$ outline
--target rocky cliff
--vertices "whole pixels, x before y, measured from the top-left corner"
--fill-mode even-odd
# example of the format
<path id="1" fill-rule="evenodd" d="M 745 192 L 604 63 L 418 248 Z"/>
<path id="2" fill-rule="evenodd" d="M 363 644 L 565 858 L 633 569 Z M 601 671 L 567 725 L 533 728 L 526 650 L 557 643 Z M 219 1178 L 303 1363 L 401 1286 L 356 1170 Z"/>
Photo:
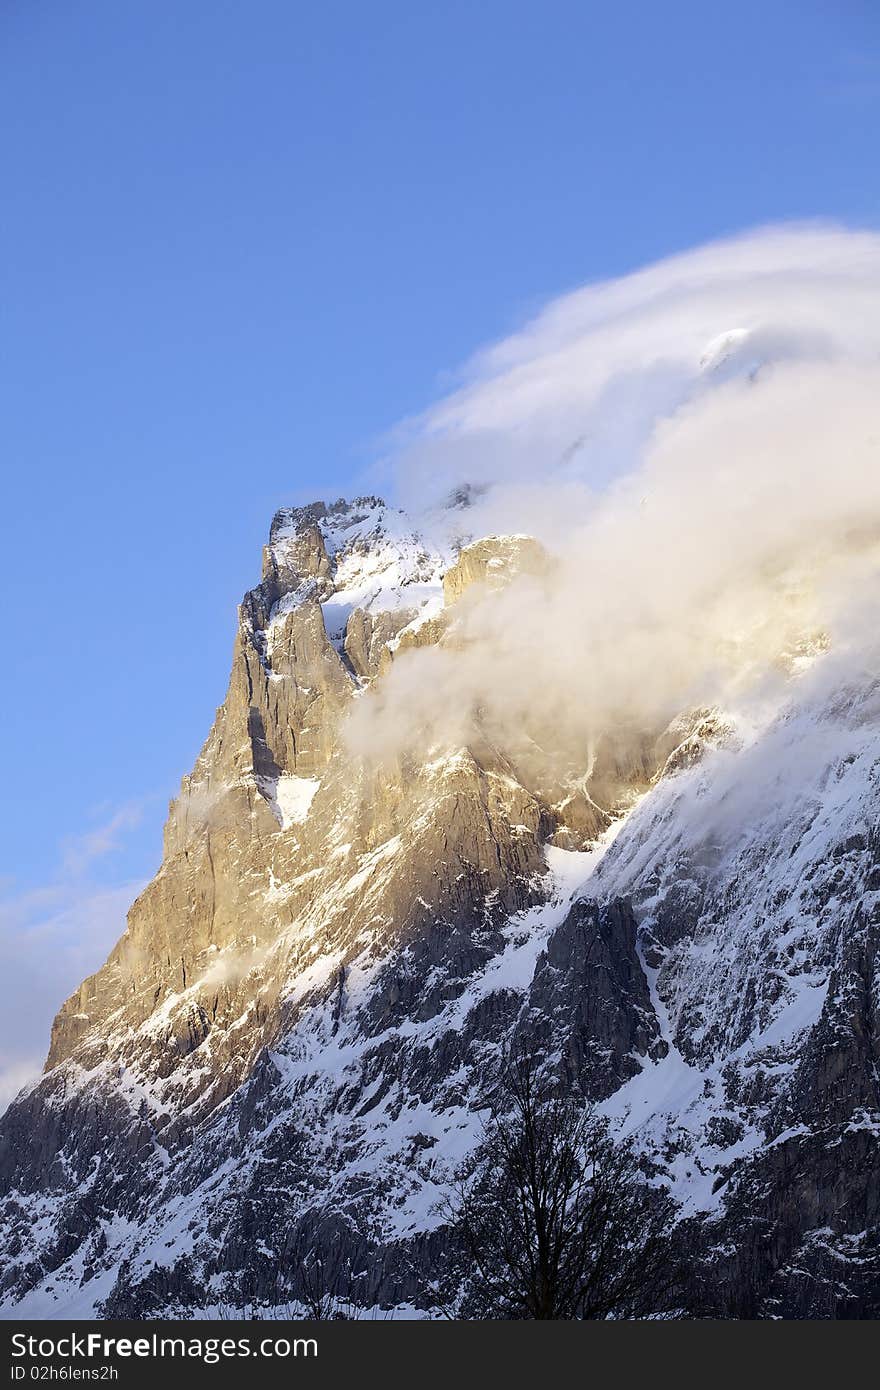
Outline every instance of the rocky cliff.
<path id="1" fill-rule="evenodd" d="M 351 1296 L 362 1306 L 434 1308 L 433 1276 L 443 1251 L 442 1195 L 456 1166 L 475 1144 L 492 1060 L 521 1035 L 539 1043 L 566 1088 L 600 1105 L 676 1199 L 694 1258 L 686 1315 L 867 1317 L 880 1313 L 880 963 L 880 690 L 868 681 L 841 689 L 830 652 L 797 666 L 782 706 L 757 726 L 719 709 L 684 710 L 666 729 L 607 728 L 581 759 L 553 748 L 551 720 L 503 739 L 474 720 L 467 742 L 387 753 L 351 743 L 350 714 L 425 647 L 450 652 L 467 637 L 466 611 L 525 575 L 539 586 L 552 575 L 553 558 L 526 536 L 433 541 L 379 498 L 282 510 L 273 520 L 259 583 L 241 603 L 228 692 L 194 768 L 169 811 L 162 868 L 130 910 L 127 930 L 100 971 L 82 984 L 56 1017 L 45 1075 L 19 1096 L 0 1123 L 0 1296 L 8 1314 L 43 1317 L 180 1314 L 295 1301 L 298 1254 L 307 1240 L 345 1263 Z"/>

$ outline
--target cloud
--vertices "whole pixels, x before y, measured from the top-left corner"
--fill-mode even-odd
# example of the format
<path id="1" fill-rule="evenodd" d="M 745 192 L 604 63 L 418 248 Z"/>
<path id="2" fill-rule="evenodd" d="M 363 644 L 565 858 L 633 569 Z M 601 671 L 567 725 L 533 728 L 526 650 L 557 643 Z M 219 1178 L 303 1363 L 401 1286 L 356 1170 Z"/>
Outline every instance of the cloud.
<path id="1" fill-rule="evenodd" d="M 489 484 L 496 491 L 518 482 L 530 488 L 552 480 L 574 480 L 595 488 L 637 466 L 658 421 L 707 388 L 699 363 L 709 343 L 733 328 L 749 331 L 755 351 L 776 360 L 876 357 L 878 342 L 876 311 L 880 302 L 880 237 L 812 225 L 796 229 L 770 229 L 677 256 L 622 279 L 590 286 L 554 301 L 519 333 L 479 353 L 467 367 L 461 388 L 398 432 L 398 483 L 403 500 L 416 507 L 465 482 Z"/>
<path id="2" fill-rule="evenodd" d="M 143 819 L 144 805 L 143 801 L 131 801 L 118 808 L 106 821 L 94 828 L 76 835 L 68 836 L 62 841 L 62 862 L 65 875 L 80 875 L 90 868 L 95 862 L 116 850 L 125 834 L 139 827 Z"/>
<path id="3" fill-rule="evenodd" d="M 97 864 L 122 846 L 125 834 L 139 827 L 144 803 L 132 801 L 110 812 L 104 822 L 77 835 L 64 837 L 59 846 L 59 870 L 53 881 L 41 887 L 16 891 L 14 882 L 4 881 L 0 910 L 0 1112 L 24 1085 L 39 1075 L 47 1051 L 51 1022 L 59 1006 L 83 978 L 98 968 L 124 929 L 127 910 L 144 885 L 138 880 L 107 885 L 96 883 L 92 872 Z"/>
<path id="4" fill-rule="evenodd" d="M 23 1057 L 0 1052 L 0 1115 L 24 1087 L 34 1080 L 39 1073 L 44 1059 L 39 1053 Z"/>
<path id="5" fill-rule="evenodd" d="M 556 301 L 519 333 L 474 358 L 459 389 L 400 432 L 397 465 L 401 496 L 412 509 L 430 508 L 463 482 L 480 485 L 479 501 L 465 516 L 474 535 L 506 531 L 535 533 L 557 559 L 547 579 L 529 578 L 466 606 L 449 648 L 406 653 L 354 714 L 349 733 L 356 750 L 391 757 L 413 743 L 458 743 L 480 727 L 508 749 L 528 737 L 561 745 L 583 768 L 600 733 L 627 720 L 655 729 L 688 703 L 733 703 L 768 695 L 782 653 L 821 629 L 838 643 L 866 641 L 862 596 L 876 581 L 880 551 L 880 235 L 812 226 L 768 230 L 685 254 L 618 281 L 588 287 Z"/>

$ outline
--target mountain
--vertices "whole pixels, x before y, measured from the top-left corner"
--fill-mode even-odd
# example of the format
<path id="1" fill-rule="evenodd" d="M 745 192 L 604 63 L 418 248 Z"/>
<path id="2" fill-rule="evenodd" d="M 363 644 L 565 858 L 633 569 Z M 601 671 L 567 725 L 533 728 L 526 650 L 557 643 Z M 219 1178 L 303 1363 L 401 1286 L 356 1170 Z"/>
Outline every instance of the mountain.
<path id="1" fill-rule="evenodd" d="M 424 680 L 475 641 L 474 608 L 508 623 L 520 590 L 551 604 L 555 558 L 528 535 L 466 536 L 467 494 L 443 516 L 416 523 L 374 496 L 282 510 L 273 519 L 259 583 L 242 600 L 226 699 L 167 819 L 162 867 L 129 911 L 127 930 L 102 968 L 84 981 L 55 1018 L 46 1070 L 0 1120 L 0 1296 L 7 1317 L 188 1316 L 295 1303 L 295 1270 L 304 1241 L 351 1272 L 349 1294 L 357 1304 L 431 1316 L 446 1248 L 442 1200 L 456 1167 L 478 1141 L 488 1079 L 503 1052 L 523 1040 L 539 1047 L 562 1087 L 594 1103 L 641 1152 L 646 1170 L 674 1196 L 694 1275 L 682 1313 L 728 1317 L 868 1317 L 880 1314 L 880 684 L 812 634 L 779 655 L 780 696 L 739 708 L 687 707 L 656 728 L 622 717 L 584 746 L 559 734 L 556 699 L 577 701 L 578 690 L 554 692 L 506 729 L 469 708 L 458 742 L 429 733 L 385 746 L 368 716 L 393 681 Z"/>

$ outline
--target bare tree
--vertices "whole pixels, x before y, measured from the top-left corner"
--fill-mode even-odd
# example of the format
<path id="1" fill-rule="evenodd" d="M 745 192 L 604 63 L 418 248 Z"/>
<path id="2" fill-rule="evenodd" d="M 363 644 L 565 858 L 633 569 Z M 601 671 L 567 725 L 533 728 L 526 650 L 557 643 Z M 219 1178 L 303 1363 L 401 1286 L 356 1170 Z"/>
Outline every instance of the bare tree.
<path id="1" fill-rule="evenodd" d="M 526 1319 L 601 1319 L 661 1314 L 670 1305 L 676 1281 L 670 1243 L 673 1205 L 667 1195 L 648 1185 L 629 1146 L 613 1142 L 607 1124 L 588 1107 L 542 1083 L 536 1062 L 525 1056 L 505 1065 L 493 1110 L 475 1159 L 460 1176 L 446 1212 L 471 1268 L 455 1316 Z"/>

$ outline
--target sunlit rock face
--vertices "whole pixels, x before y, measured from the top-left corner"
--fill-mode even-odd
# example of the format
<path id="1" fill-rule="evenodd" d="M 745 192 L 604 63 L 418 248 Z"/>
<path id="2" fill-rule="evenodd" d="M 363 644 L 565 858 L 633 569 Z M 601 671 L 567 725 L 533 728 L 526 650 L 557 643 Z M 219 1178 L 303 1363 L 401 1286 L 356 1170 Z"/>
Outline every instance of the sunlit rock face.
<path id="1" fill-rule="evenodd" d="M 491 536 L 472 543 L 460 550 L 455 562 L 443 575 L 443 594 L 447 606 L 454 604 L 473 585 L 482 589 L 497 590 L 519 575 L 545 575 L 551 567 L 551 560 L 544 548 L 530 536 Z"/>
<path id="2" fill-rule="evenodd" d="M 554 745 L 554 721 L 536 707 L 529 728 L 486 729 L 475 710 L 467 741 L 378 750 L 348 737 L 352 711 L 380 699 L 396 668 L 472 640 L 467 613 L 528 581 L 553 601 L 554 558 L 530 537 L 430 535 L 376 497 L 279 511 L 263 555 L 262 578 L 240 607 L 229 687 L 201 753 L 169 811 L 162 868 L 130 910 L 127 930 L 100 971 L 82 983 L 55 1020 L 45 1075 L 13 1104 L 0 1125 L 0 1286 L 4 1310 L 19 1316 L 152 1316 L 289 1304 L 304 1236 L 347 1270 L 357 1303 L 433 1310 L 433 1277 L 444 1259 L 443 1197 L 455 1168 L 475 1145 L 494 1067 L 510 1046 L 538 1047 L 561 1086 L 597 1105 L 643 1152 L 646 1170 L 678 1200 L 695 1272 L 686 1313 L 731 1316 L 875 1316 L 880 1309 L 877 1253 L 880 1018 L 880 698 L 875 687 L 823 679 L 827 643 L 791 667 L 783 701 L 759 722 L 711 705 L 682 709 L 668 725 L 642 729 L 623 717 L 580 749 Z"/>

